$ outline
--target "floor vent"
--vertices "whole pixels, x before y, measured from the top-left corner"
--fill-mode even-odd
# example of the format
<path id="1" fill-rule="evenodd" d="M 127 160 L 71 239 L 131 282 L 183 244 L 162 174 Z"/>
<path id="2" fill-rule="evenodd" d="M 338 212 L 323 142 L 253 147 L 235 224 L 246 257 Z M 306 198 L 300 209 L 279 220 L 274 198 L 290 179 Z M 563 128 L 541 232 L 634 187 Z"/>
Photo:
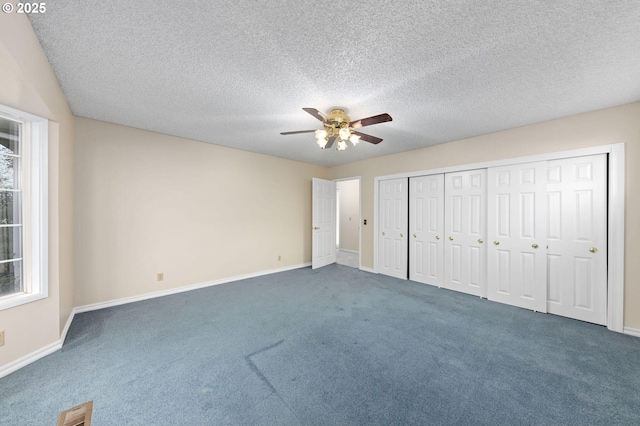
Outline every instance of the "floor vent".
<path id="1" fill-rule="evenodd" d="M 65 411 L 60 414 L 57 426 L 91 426 L 91 417 L 93 404 L 93 400 L 85 403 Z"/>

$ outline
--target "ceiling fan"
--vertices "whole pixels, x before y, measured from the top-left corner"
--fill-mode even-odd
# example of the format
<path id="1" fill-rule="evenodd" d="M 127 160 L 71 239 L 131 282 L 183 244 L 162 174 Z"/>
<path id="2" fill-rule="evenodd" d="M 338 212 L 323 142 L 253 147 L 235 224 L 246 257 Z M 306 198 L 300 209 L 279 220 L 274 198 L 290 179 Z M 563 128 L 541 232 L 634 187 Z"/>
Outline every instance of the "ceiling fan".
<path id="1" fill-rule="evenodd" d="M 361 140 L 374 144 L 380 143 L 383 139 L 356 131 L 356 130 L 362 127 L 380 123 L 392 121 L 392 117 L 386 113 L 352 121 L 343 109 L 335 108 L 326 116 L 314 108 L 303 108 L 303 110 L 319 120 L 323 122 L 323 129 L 282 132 L 281 135 L 287 135 L 305 133 L 315 133 L 317 142 L 321 149 L 330 148 L 338 138 L 337 150 L 345 150 L 347 147 L 347 139 L 355 146 Z"/>

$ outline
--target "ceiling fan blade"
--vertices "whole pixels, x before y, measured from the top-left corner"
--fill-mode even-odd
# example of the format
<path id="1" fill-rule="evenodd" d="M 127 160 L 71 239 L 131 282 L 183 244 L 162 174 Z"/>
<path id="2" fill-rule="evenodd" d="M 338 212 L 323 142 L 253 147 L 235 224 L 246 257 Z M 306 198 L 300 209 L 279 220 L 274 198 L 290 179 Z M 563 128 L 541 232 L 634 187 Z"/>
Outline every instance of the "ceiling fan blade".
<path id="1" fill-rule="evenodd" d="M 376 144 L 380 143 L 383 139 L 373 136 L 354 131 L 353 133 L 359 136 L 360 136 L 361 140 L 364 141 L 374 144 Z"/>
<path id="2" fill-rule="evenodd" d="M 353 121 L 349 124 L 351 128 L 357 129 L 362 127 L 380 123 L 392 121 L 392 117 L 386 113 L 381 114 Z"/>
<path id="3" fill-rule="evenodd" d="M 298 131 L 282 132 L 279 134 L 283 135 L 299 134 L 304 133 L 312 133 L 316 131 L 317 130 L 300 130 L 302 131 Z"/>
<path id="4" fill-rule="evenodd" d="M 317 119 L 323 122 L 325 121 L 325 119 L 323 115 L 317 109 L 313 108 L 303 108 L 304 112 L 305 111 L 316 118 Z"/>
<path id="5" fill-rule="evenodd" d="M 325 149 L 331 148 L 331 147 L 336 139 L 338 138 L 334 136 L 329 138 L 327 144 L 325 145 Z"/>

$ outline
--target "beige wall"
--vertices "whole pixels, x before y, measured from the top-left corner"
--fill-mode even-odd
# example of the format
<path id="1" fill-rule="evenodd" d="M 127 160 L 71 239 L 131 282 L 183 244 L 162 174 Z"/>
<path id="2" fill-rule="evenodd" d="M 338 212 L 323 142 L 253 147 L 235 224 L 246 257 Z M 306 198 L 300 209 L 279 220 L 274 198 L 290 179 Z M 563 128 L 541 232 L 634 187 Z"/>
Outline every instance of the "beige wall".
<path id="1" fill-rule="evenodd" d="M 339 232 L 339 248 L 359 252 L 359 180 L 337 181 L 337 186 L 339 193 Z"/>
<path id="2" fill-rule="evenodd" d="M 368 160 L 331 168 L 331 179 L 353 176 L 361 176 L 362 218 L 368 220 L 367 225 L 362 227 L 361 259 L 363 267 L 373 268 L 373 241 L 374 177 L 410 172 L 503 159 L 624 142 L 626 146 L 626 202 L 625 281 L 625 326 L 640 329 L 640 244 L 640 199 L 639 195 L 640 170 L 640 102 L 630 104 L 467 139 L 403 153 Z M 390 138 L 383 143 L 394 143 Z"/>
<path id="3" fill-rule="evenodd" d="M 76 305 L 80 306 L 246 274 L 302 264 L 311 261 L 311 177 L 327 178 L 328 172 L 326 168 L 179 138 L 83 118 L 76 118 L 75 244 L 76 250 Z M 158 282 L 155 275 L 164 272 L 164 281 Z"/>
<path id="4" fill-rule="evenodd" d="M 39 301 L 0 311 L 0 329 L 5 330 L 5 345 L 0 348 L 0 367 L 27 355 L 59 340 L 62 327 L 67 321 L 73 307 L 73 257 L 72 216 L 73 194 L 72 190 L 73 174 L 73 118 L 66 100 L 26 15 L 1 13 L 0 18 L 0 104 L 5 105 L 50 119 L 49 132 L 49 250 L 50 254 L 49 271 L 49 297 Z"/>

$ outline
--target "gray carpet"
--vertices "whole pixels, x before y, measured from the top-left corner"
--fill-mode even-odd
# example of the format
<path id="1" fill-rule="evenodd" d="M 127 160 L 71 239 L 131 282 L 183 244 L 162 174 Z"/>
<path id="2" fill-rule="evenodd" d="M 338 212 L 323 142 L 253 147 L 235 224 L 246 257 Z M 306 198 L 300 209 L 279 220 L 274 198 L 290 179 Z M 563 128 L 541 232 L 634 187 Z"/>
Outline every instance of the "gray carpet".
<path id="1" fill-rule="evenodd" d="M 607 424 L 640 424 L 640 339 L 611 332 L 603 327 L 516 308 L 441 289 L 363 272 L 335 264 L 319 270 L 302 269 L 77 315 L 62 350 L 0 380 L 0 425 L 54 425 L 60 412 L 86 401 L 94 400 L 93 425 L 246 424 Z"/>

